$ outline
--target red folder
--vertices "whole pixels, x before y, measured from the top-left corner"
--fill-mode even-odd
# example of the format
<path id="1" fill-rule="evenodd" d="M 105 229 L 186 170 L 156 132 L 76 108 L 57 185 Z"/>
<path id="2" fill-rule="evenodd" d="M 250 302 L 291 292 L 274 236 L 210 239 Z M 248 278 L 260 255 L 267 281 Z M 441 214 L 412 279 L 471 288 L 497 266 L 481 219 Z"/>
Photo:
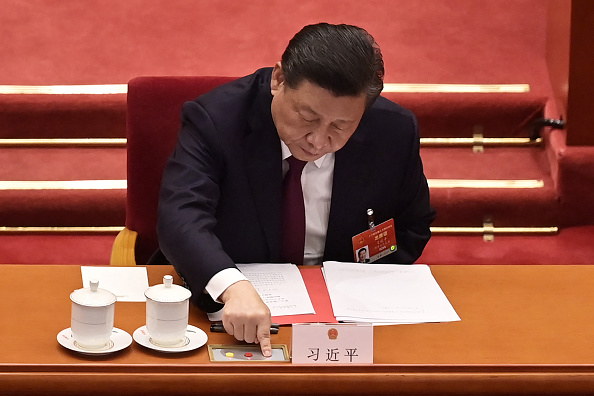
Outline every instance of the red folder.
<path id="1" fill-rule="evenodd" d="M 272 321 L 279 324 L 308 323 L 338 323 L 333 313 L 331 302 L 322 272 L 322 267 L 317 267 L 300 266 L 299 268 L 316 314 L 289 315 L 285 316 L 273 316 Z"/>

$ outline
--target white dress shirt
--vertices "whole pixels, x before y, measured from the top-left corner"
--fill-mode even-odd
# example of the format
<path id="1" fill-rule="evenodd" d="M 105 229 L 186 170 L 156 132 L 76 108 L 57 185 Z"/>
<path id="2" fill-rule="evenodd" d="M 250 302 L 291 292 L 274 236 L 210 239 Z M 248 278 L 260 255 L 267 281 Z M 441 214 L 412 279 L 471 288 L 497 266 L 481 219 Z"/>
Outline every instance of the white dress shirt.
<path id="1" fill-rule="evenodd" d="M 335 156 L 334 153 L 329 153 L 315 161 L 307 163 L 303 171 L 301 179 L 306 217 L 306 229 L 304 253 L 304 265 L 310 265 L 321 264 L 323 258 L 331 199 Z M 246 280 L 245 276 L 235 268 L 228 268 L 214 275 L 207 284 L 205 289 L 216 302 L 219 297 L 227 287 L 241 280 Z M 288 170 L 287 158 L 292 155 L 285 143 L 281 141 L 283 177 Z"/>

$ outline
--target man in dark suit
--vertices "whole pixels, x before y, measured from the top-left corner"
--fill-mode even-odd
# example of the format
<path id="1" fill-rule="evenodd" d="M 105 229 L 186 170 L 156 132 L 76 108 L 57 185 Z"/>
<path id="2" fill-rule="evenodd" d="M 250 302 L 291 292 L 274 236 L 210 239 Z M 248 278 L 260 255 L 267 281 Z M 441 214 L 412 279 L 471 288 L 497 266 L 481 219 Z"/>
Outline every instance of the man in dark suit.
<path id="1" fill-rule="evenodd" d="M 419 154 L 419 138 L 415 116 L 411 112 L 379 96 L 383 86 L 384 67 L 379 47 L 365 30 L 347 25 L 318 24 L 305 27 L 291 40 L 280 61 L 272 68 L 260 69 L 253 74 L 218 88 L 184 105 L 177 147 L 169 160 L 164 173 L 159 208 L 158 234 L 161 251 L 174 266 L 193 292 L 193 301 L 208 312 L 220 307 L 212 302 L 223 303 L 223 326 L 239 340 L 260 343 L 264 355 L 270 355 L 270 312 L 253 287 L 236 268 L 235 263 L 293 262 L 300 264 L 321 264 L 324 260 L 355 261 L 351 237 L 368 229 L 367 209 L 373 209 L 376 224 L 394 218 L 398 249 L 381 260 L 390 263 L 412 263 L 419 257 L 430 236 L 429 226 L 435 215 L 429 201 L 429 193 Z M 302 161 L 301 181 L 305 214 L 305 233 L 282 231 L 288 220 L 283 220 L 283 178 L 295 160 Z M 285 255 L 285 245 L 303 237 L 298 258 Z"/>

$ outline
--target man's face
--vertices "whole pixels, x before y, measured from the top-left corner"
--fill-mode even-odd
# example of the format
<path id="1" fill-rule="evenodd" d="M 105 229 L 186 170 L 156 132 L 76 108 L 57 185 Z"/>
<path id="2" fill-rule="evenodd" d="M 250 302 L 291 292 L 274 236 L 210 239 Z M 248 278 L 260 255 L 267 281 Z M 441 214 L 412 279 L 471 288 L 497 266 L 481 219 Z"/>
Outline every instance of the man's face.
<path id="1" fill-rule="evenodd" d="M 332 92 L 306 80 L 301 83 L 296 89 L 291 89 L 286 85 L 280 64 L 274 67 L 271 84 L 271 90 L 273 97 L 271 108 L 273 119 L 280 138 L 288 147 L 295 158 L 305 161 L 314 161 L 328 153 L 335 152 L 345 145 L 356 129 L 365 110 L 366 104 L 366 98 L 364 94 L 357 96 L 335 96 Z"/>

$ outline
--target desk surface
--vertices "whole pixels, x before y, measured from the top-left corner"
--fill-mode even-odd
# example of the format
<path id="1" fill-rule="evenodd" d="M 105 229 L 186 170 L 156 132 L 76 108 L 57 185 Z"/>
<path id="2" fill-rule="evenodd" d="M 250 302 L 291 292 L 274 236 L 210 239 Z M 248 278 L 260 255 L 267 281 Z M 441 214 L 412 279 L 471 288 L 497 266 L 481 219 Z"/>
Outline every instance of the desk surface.
<path id="1" fill-rule="evenodd" d="M 164 354 L 149 350 L 135 343 L 123 351 L 101 357 L 83 356 L 64 348 L 56 342 L 57 333 L 70 325 L 70 292 L 81 287 L 80 266 L 1 265 L 0 270 L 0 316 L 3 324 L 0 328 L 0 390 L 13 392 L 74 394 L 83 390 L 124 394 L 141 394 L 198 392 L 347 394 L 408 392 L 415 393 L 455 392 L 558 393 L 594 392 L 594 266 L 431 266 L 433 274 L 461 318 L 460 322 L 381 326 L 374 329 L 375 361 L 374 365 L 295 365 L 288 363 L 210 363 L 206 346 L 184 354 Z M 145 303 L 117 302 L 115 326 L 131 333 L 145 323 Z M 206 315 L 191 307 L 190 323 L 206 331 L 212 344 L 238 343 L 229 335 L 209 333 Z M 149 285 L 157 284 L 165 274 L 176 275 L 170 266 L 148 266 Z M 291 328 L 283 326 L 271 342 L 291 345 Z"/>

